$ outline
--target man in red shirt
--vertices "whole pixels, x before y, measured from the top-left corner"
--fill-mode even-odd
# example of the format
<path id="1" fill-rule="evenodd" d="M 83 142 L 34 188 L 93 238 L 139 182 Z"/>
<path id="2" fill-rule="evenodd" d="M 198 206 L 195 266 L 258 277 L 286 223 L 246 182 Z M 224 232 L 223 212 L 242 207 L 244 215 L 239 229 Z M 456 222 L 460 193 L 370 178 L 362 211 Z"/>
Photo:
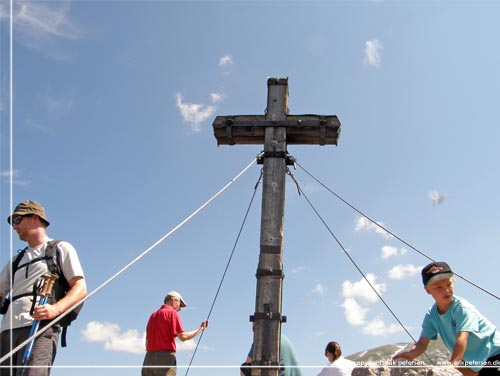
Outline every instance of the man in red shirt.
<path id="1" fill-rule="evenodd" d="M 144 376 L 176 376 L 176 337 L 184 342 L 193 338 L 205 329 L 209 325 L 207 320 L 202 322 L 199 328 L 188 332 L 184 331 L 178 312 L 183 308 L 187 306 L 179 293 L 175 291 L 170 291 L 166 296 L 164 300 L 164 304 L 156 311 L 152 313 L 149 319 L 146 330 L 146 352 L 141 375 Z"/>

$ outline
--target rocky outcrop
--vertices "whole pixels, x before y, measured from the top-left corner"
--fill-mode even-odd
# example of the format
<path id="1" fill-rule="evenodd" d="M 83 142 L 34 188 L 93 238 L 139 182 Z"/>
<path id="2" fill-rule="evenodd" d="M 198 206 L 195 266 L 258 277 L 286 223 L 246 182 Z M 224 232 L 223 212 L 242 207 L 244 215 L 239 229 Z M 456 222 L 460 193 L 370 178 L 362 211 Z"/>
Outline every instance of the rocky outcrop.
<path id="1" fill-rule="evenodd" d="M 392 356 L 399 352 L 412 346 L 412 344 L 406 343 L 399 343 L 383 346 L 351 355 L 346 358 L 356 362 L 358 366 L 354 371 L 352 376 L 458 376 L 462 374 L 452 368 L 439 367 L 439 365 L 446 364 L 450 356 L 449 352 L 440 341 L 431 341 L 431 344 L 423 355 L 411 362 L 402 360 L 396 361 L 392 361 Z"/>

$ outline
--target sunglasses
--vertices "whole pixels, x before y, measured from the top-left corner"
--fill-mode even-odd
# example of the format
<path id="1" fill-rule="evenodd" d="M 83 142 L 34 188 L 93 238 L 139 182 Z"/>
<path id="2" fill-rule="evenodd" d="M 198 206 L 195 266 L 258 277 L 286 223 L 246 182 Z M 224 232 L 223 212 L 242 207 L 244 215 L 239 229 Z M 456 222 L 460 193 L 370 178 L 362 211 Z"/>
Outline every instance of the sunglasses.
<path id="1" fill-rule="evenodd" d="M 24 216 L 17 216 L 11 220 L 12 225 L 19 225 L 22 221 L 24 217 L 28 217 L 32 215 L 26 215 Z"/>

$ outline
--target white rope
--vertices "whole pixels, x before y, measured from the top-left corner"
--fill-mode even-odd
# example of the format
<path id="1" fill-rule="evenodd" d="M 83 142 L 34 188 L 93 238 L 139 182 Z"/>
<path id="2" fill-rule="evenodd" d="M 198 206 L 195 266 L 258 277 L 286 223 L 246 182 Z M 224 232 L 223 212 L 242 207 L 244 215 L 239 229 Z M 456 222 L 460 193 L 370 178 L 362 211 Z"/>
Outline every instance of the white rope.
<path id="1" fill-rule="evenodd" d="M 79 301 L 60 315 L 51 321 L 36 333 L 24 341 L 0 359 L 0 363 L 1 363 L 19 350 L 29 342 L 42 334 L 46 330 L 55 324 L 68 314 L 79 305 L 87 300 L 110 283 L 128 269 L 149 253 L 162 242 L 169 237 L 219 196 L 231 185 L 247 171 L 252 165 L 256 163 L 256 158 L 253 161 L 214 195 L 190 215 L 157 241 L 138 256 L 90 293 L 83 299 Z"/>

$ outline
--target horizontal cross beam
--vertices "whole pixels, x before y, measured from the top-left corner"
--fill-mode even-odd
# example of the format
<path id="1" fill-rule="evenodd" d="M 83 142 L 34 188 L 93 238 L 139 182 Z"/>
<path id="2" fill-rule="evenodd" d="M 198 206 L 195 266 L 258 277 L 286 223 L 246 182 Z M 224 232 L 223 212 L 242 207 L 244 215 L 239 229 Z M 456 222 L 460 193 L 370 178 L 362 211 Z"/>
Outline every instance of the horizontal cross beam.
<path id="1" fill-rule="evenodd" d="M 248 144 L 264 144 L 265 138 L 265 129 L 268 127 L 286 127 L 286 144 L 332 145 L 337 145 L 338 140 L 340 133 L 340 121 L 336 115 L 287 115 L 285 120 L 277 121 L 266 120 L 266 115 L 239 115 L 235 116 L 217 116 L 213 123 L 214 134 L 218 142 L 218 146 L 223 145 Z"/>

